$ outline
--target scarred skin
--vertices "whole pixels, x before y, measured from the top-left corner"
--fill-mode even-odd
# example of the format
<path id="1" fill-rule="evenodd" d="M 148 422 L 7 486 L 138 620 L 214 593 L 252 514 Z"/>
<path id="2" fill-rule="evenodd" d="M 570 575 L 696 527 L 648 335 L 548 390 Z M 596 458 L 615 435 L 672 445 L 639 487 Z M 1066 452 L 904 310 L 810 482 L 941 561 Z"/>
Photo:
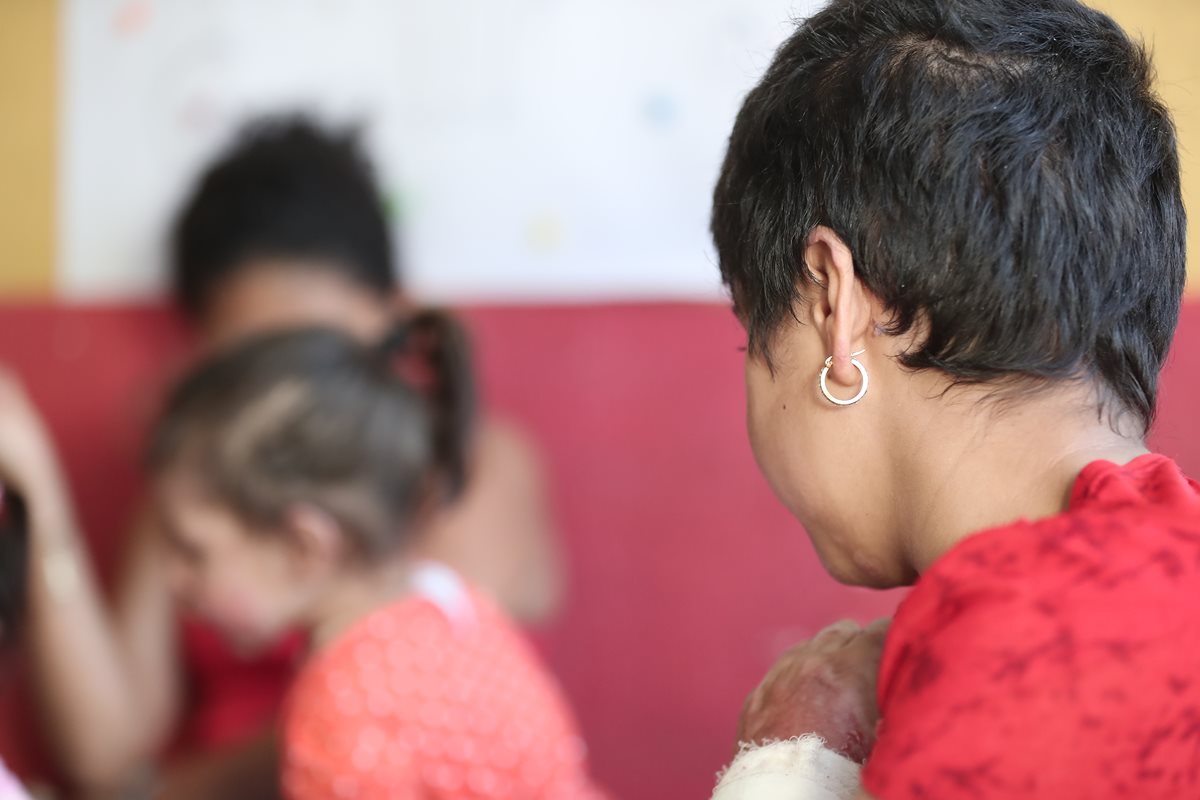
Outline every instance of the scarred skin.
<path id="1" fill-rule="evenodd" d="M 778 660 L 744 704 L 738 731 L 738 742 L 758 743 L 792 737 L 801 732 L 818 734 L 835 751 L 858 763 L 866 762 L 874 743 L 879 716 L 876 700 L 876 682 L 888 620 L 884 619 L 863 628 L 851 621 L 838 622 L 826 628 L 810 640 L 791 649 Z"/>

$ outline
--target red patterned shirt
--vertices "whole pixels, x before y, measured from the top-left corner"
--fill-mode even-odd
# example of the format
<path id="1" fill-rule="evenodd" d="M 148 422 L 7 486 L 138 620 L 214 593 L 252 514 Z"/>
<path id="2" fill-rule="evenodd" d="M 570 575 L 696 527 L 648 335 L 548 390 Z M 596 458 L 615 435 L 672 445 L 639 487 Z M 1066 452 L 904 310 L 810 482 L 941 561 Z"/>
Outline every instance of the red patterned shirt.
<path id="1" fill-rule="evenodd" d="M 966 538 L 932 566 L 901 605 L 890 630 L 880 671 L 879 698 L 882 720 L 877 744 L 864 773 L 864 787 L 879 800 L 1022 798 L 1028 800 L 1200 798 L 1200 485 L 1184 477 L 1170 459 L 1151 454 L 1123 466 L 1097 461 L 1080 473 L 1066 513 L 1036 522 L 1022 522 Z"/>

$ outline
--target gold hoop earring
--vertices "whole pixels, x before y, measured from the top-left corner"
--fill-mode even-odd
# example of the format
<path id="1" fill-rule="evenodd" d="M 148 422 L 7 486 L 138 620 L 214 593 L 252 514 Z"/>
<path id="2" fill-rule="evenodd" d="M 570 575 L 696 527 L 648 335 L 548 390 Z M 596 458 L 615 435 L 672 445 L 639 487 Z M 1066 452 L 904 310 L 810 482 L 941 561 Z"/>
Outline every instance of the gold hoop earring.
<path id="1" fill-rule="evenodd" d="M 857 356 L 862 355 L 866 350 L 861 350 L 852 354 L 851 365 L 857 369 L 861 376 L 862 380 L 861 386 L 856 395 L 849 399 L 840 399 L 831 394 L 827 385 L 827 375 L 833 363 L 833 356 L 828 357 L 825 361 L 823 368 L 820 373 L 819 383 L 820 391 L 829 402 L 839 406 L 849 406 L 857 403 L 866 395 L 868 388 L 868 374 L 864 366 L 857 360 Z"/>

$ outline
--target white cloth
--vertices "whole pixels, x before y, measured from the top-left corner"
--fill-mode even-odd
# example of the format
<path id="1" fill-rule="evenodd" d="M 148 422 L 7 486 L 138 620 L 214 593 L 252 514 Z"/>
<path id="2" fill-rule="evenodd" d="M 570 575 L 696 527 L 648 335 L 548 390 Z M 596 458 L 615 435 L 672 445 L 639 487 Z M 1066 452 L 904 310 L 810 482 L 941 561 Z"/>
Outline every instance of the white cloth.
<path id="1" fill-rule="evenodd" d="M 6 765 L 0 760 L 0 800 L 29 800 L 29 796 L 16 778 L 8 769 Z"/>
<path id="2" fill-rule="evenodd" d="M 779 741 L 757 746 L 745 746 L 719 779 L 711 800 L 855 800 L 859 791 L 861 766 L 826 747 L 822 739 L 814 734 L 794 739 Z"/>
<path id="3" fill-rule="evenodd" d="M 422 597 L 437 607 L 451 623 L 457 626 L 466 626 L 475 623 L 475 608 L 467 585 L 457 572 L 448 566 L 432 560 L 423 560 L 414 565 L 410 579 L 414 593 Z"/>

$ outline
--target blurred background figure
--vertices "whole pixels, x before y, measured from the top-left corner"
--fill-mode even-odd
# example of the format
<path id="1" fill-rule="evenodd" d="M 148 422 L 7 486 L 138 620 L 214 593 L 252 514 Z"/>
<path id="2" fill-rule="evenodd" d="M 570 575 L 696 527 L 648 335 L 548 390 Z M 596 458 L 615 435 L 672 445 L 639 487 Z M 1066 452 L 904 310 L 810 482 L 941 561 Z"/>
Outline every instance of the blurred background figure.
<path id="1" fill-rule="evenodd" d="M 137 523 L 145 491 L 138 456 L 166 378 L 253 331 L 336 317 L 365 337 L 412 301 L 454 307 L 472 328 L 487 419 L 474 454 L 482 477 L 496 442 L 492 489 L 480 483 L 479 525 L 447 519 L 436 555 L 483 583 L 518 616 L 538 623 L 535 642 L 578 715 L 597 781 L 625 799 L 703 797 L 728 753 L 728 734 L 746 693 L 780 652 L 841 616 L 865 621 L 889 613 L 898 598 L 836 587 L 756 471 L 740 424 L 742 335 L 720 288 L 706 229 L 713 185 L 736 109 L 793 25 L 819 3 L 791 0 L 467 4 L 246 0 L 13 0 L 0 6 L 0 359 L 18 373 L 47 421 L 78 509 L 80 582 L 56 633 L 39 628 L 36 602 L 21 654 L 0 664 L 0 755 L 24 778 L 107 777 L 111 764 L 160 749 L 212 777 L 189 753 L 228 754 L 227 745 L 258 743 L 303 643 L 293 637 L 257 654 L 230 653 L 203 626 L 178 626 L 154 569 L 147 525 Z M 228 199 L 189 216 L 189 192 L 222 185 L 209 165 L 275 137 L 342 187 L 359 168 L 330 167 L 311 147 L 320 138 L 344 155 L 357 124 L 379 194 L 318 189 L 338 204 L 281 230 L 267 222 L 309 187 L 255 180 L 258 200 L 242 208 Z M 1153 40 L 1163 94 L 1173 109 L 1195 174 L 1200 69 L 1192 44 L 1200 12 L 1170 0 L 1096 0 L 1126 28 Z M 1200 432 L 1190 408 L 1199 380 L 1200 309 L 1193 296 L 1184 307 L 1175 353 L 1164 377 L 1154 447 L 1200 471 Z M 25 701 L 29 667 L 37 668 L 44 715 Z M 46 760 L 33 721 L 58 740 L 63 758 Z M 86 669 L 88 681 L 120 688 L 100 698 L 72 679 Z M 185 230 L 200 231 L 204 243 L 181 258 Z M 352 230 L 341 247 L 330 247 L 328 230 Z M 305 108 L 315 125 L 277 117 Z M 404 242 L 403 298 L 397 288 L 400 238 Z M 277 122 L 236 135 L 264 114 Z M 265 751 L 238 749 L 253 764 Z M 182 787 L 198 772 L 174 772 Z"/>
<path id="2" fill-rule="evenodd" d="M 174 224 L 170 242 L 173 297 L 206 348 L 220 348 L 267 330 L 308 325 L 340 327 L 364 339 L 375 339 L 408 310 L 390 224 L 369 163 L 353 130 L 327 130 L 302 116 L 285 116 L 252 121 L 233 145 L 204 175 Z M 559 596 L 558 556 L 548 522 L 540 468 L 529 441 L 512 426 L 488 418 L 481 427 L 474 454 L 471 487 L 427 545 L 428 556 L 449 562 L 492 595 L 518 619 L 537 623 L 553 613 Z"/>
<path id="3" fill-rule="evenodd" d="M 586 750 L 559 690 L 505 614 L 455 569 L 427 558 L 420 544 L 439 530 L 437 511 L 467 487 L 477 408 L 469 342 L 459 323 L 445 313 L 423 310 L 394 322 L 381 335 L 360 340 L 334 328 L 309 328 L 259 336 L 209 357 L 174 388 L 150 442 L 155 509 L 167 539 L 172 590 L 232 641 L 254 646 L 297 628 L 310 638 L 307 658 L 286 698 L 279 744 L 283 791 L 287 800 L 319 800 L 339 796 L 384 800 L 401 797 L 487 797 L 517 800 L 600 800 L 586 771 Z"/>
<path id="4" fill-rule="evenodd" d="M 96 792 L 125 786 L 138 768 L 173 746 L 167 796 L 231 796 L 236 786 L 254 798 L 275 773 L 269 724 L 305 647 L 295 635 L 245 653 L 232 653 L 208 627 L 191 621 L 179 629 L 158 552 L 160 534 L 148 519 L 133 534 L 119 575 L 114 616 L 71 611 L 74 604 L 101 606 L 86 562 L 71 565 L 84 576 L 71 601 L 36 603 L 31 640 L 45 716 L 65 768 L 76 784 Z M 365 340 L 379 339 L 406 309 L 398 290 L 391 235 L 371 171 L 352 134 L 326 131 L 306 119 L 289 117 L 253 123 L 202 177 L 174 224 L 170 240 L 173 297 L 206 350 L 224 349 L 263 331 L 313 324 L 341 328 Z M 469 487 L 421 540 L 422 557 L 445 562 L 498 601 L 515 618 L 535 622 L 550 613 L 557 598 L 557 558 L 547 525 L 540 471 L 532 449 L 515 429 L 486 419 L 472 444 Z"/>

